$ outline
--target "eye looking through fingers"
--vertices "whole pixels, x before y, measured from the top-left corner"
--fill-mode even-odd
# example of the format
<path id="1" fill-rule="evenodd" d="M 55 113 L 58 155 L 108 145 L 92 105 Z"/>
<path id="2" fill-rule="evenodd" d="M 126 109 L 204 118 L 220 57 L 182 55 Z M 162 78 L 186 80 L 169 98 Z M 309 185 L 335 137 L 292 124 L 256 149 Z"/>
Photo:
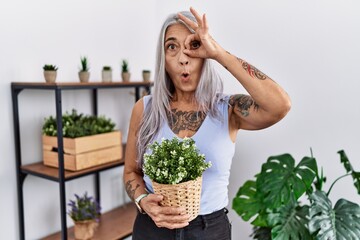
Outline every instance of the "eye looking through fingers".
<path id="1" fill-rule="evenodd" d="M 201 44 L 201 42 L 196 40 L 192 41 L 190 43 L 190 50 L 195 50 L 199 48 L 200 48 Z"/>

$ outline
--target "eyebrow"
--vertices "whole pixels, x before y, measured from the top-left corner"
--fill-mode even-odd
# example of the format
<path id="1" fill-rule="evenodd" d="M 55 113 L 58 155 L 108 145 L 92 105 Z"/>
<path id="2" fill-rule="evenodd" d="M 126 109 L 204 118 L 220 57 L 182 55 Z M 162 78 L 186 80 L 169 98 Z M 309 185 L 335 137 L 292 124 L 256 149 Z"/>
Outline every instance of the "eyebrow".
<path id="1" fill-rule="evenodd" d="M 174 41 L 178 40 L 174 37 L 168 37 L 170 38 L 166 39 L 164 43 L 166 43 L 168 41 Z"/>

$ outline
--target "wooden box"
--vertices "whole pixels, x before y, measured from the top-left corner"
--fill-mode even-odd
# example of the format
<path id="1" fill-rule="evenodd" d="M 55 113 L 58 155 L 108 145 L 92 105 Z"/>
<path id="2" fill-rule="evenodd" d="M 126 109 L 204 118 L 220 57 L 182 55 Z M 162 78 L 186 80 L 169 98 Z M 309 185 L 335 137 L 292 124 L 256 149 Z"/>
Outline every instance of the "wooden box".
<path id="1" fill-rule="evenodd" d="M 112 131 L 114 132 L 76 138 L 63 138 L 64 156 L 64 167 L 66 170 L 77 171 L 113 161 L 120 160 L 122 157 L 122 136 L 120 131 Z M 43 149 L 43 164 L 49 166 L 54 167 L 58 167 L 57 137 L 48 136 L 42 135 Z"/>

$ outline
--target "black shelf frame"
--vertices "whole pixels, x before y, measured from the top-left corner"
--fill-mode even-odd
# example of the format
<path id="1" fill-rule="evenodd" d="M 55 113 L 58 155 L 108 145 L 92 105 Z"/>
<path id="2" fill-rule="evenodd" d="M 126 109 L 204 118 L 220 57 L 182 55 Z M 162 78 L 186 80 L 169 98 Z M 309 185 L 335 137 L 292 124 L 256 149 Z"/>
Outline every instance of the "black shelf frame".
<path id="1" fill-rule="evenodd" d="M 58 128 L 62 130 L 62 91 L 67 90 L 79 90 L 83 89 L 92 91 L 92 111 L 93 115 L 98 115 L 98 89 L 132 88 L 135 89 L 135 102 L 140 99 L 140 89 L 145 89 L 150 95 L 152 82 L 120 82 L 104 83 L 100 82 L 82 83 L 53 83 L 31 82 L 11 82 L 11 87 L 13 114 L 14 130 L 15 157 L 16 159 L 16 172 L 17 184 L 18 206 L 19 230 L 19 236 L 21 240 L 25 240 L 24 202 L 23 189 L 24 182 L 28 174 L 38 177 L 58 182 L 59 184 L 60 205 L 61 227 L 61 240 L 67 240 L 66 201 L 65 182 L 78 178 L 92 174 L 95 174 L 95 195 L 100 203 L 100 171 L 102 171 L 123 165 L 123 163 L 116 164 L 105 168 L 99 169 L 74 176 L 65 179 L 63 143 L 63 138 L 62 131 L 59 131 L 57 136 L 58 146 L 58 159 L 59 163 L 58 174 L 58 179 L 44 174 L 36 173 L 28 171 L 22 169 L 22 163 L 20 133 L 19 105 L 18 96 L 24 90 L 32 89 L 41 90 L 49 90 L 54 91 L 55 95 L 56 119 Z"/>

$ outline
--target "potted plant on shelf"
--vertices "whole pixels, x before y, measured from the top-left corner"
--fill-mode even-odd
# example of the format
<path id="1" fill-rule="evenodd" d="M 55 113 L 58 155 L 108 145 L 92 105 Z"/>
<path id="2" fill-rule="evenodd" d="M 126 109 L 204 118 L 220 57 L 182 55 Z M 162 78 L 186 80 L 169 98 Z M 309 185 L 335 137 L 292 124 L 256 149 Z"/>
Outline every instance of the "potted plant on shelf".
<path id="1" fill-rule="evenodd" d="M 105 82 L 112 82 L 112 70 L 111 66 L 103 66 L 102 73 L 102 81 Z"/>
<path id="2" fill-rule="evenodd" d="M 149 82 L 150 80 L 151 75 L 151 71 L 149 70 L 143 70 L 142 73 L 143 81 L 145 82 Z"/>
<path id="3" fill-rule="evenodd" d="M 161 143 L 155 142 L 149 146 L 152 154 L 144 154 L 144 163 L 143 168 L 144 174 L 148 175 L 152 182 L 153 188 L 155 193 L 163 195 L 164 198 L 161 202 L 162 205 L 169 206 L 181 206 L 185 208 L 190 217 L 189 221 L 193 220 L 198 215 L 200 207 L 200 199 L 202 180 L 202 175 L 205 170 L 211 166 L 211 162 L 206 162 L 204 154 L 200 154 L 195 144 L 194 140 L 190 138 L 186 138 L 180 141 L 176 138 L 170 140 L 166 139 L 162 139 Z"/>
<path id="4" fill-rule="evenodd" d="M 129 71 L 129 65 L 127 60 L 123 59 L 122 62 L 122 67 L 121 76 L 123 81 L 126 82 L 130 81 L 130 75 L 131 75 Z"/>
<path id="5" fill-rule="evenodd" d="M 56 81 L 57 72 L 58 68 L 56 65 L 46 64 L 43 67 L 44 73 L 44 77 L 46 82 L 48 83 L 52 83 Z"/>
<path id="6" fill-rule="evenodd" d="M 81 62 L 80 70 L 79 72 L 79 76 L 80 82 L 89 82 L 90 73 L 89 71 L 90 67 L 89 69 L 88 58 L 85 56 L 80 58 Z"/>
<path id="7" fill-rule="evenodd" d="M 312 157 L 304 157 L 299 164 L 295 167 L 295 161 L 290 154 L 269 157 L 266 163 L 263 164 L 260 173 L 255 175 L 255 180 L 247 180 L 239 190 L 233 200 L 233 209 L 241 216 L 244 221 L 252 220 L 251 224 L 255 227 L 252 235 L 253 239 L 267 240 L 273 239 L 310 240 L 314 239 L 329 240 L 337 240 L 360 239 L 360 206 L 357 204 L 344 199 L 339 199 L 333 208 L 329 195 L 332 188 L 337 181 L 346 176 L 352 176 L 357 193 L 360 194 L 360 173 L 354 170 L 344 151 L 339 151 L 341 163 L 345 166 L 346 173 L 335 180 L 327 193 L 322 188 L 326 179 L 323 175 L 323 171 L 319 172 L 317 166 L 316 159 Z M 299 200 L 304 194 L 308 196 L 307 204 L 303 204 Z"/>
<path id="8" fill-rule="evenodd" d="M 79 239 L 83 240 L 90 239 L 94 236 L 95 231 L 98 225 L 100 214 L 101 208 L 98 202 L 92 197 L 87 196 L 87 192 L 85 192 L 83 196 L 79 196 L 75 193 L 76 200 L 69 200 L 68 206 L 70 206 L 70 210 L 68 213 L 74 222 L 74 231 L 75 239 Z"/>
<path id="9" fill-rule="evenodd" d="M 64 168 L 67 170 L 76 171 L 102 164 L 122 159 L 122 147 L 121 132 L 117 130 L 114 130 L 116 124 L 104 116 L 95 116 L 79 114 L 73 109 L 71 114 L 67 113 L 63 114 L 62 119 L 62 124 L 64 159 Z M 57 124 L 56 119 L 52 116 L 50 116 L 45 119 L 42 129 L 43 134 L 42 138 L 43 146 L 43 164 L 52 167 L 58 167 L 57 136 Z"/>

